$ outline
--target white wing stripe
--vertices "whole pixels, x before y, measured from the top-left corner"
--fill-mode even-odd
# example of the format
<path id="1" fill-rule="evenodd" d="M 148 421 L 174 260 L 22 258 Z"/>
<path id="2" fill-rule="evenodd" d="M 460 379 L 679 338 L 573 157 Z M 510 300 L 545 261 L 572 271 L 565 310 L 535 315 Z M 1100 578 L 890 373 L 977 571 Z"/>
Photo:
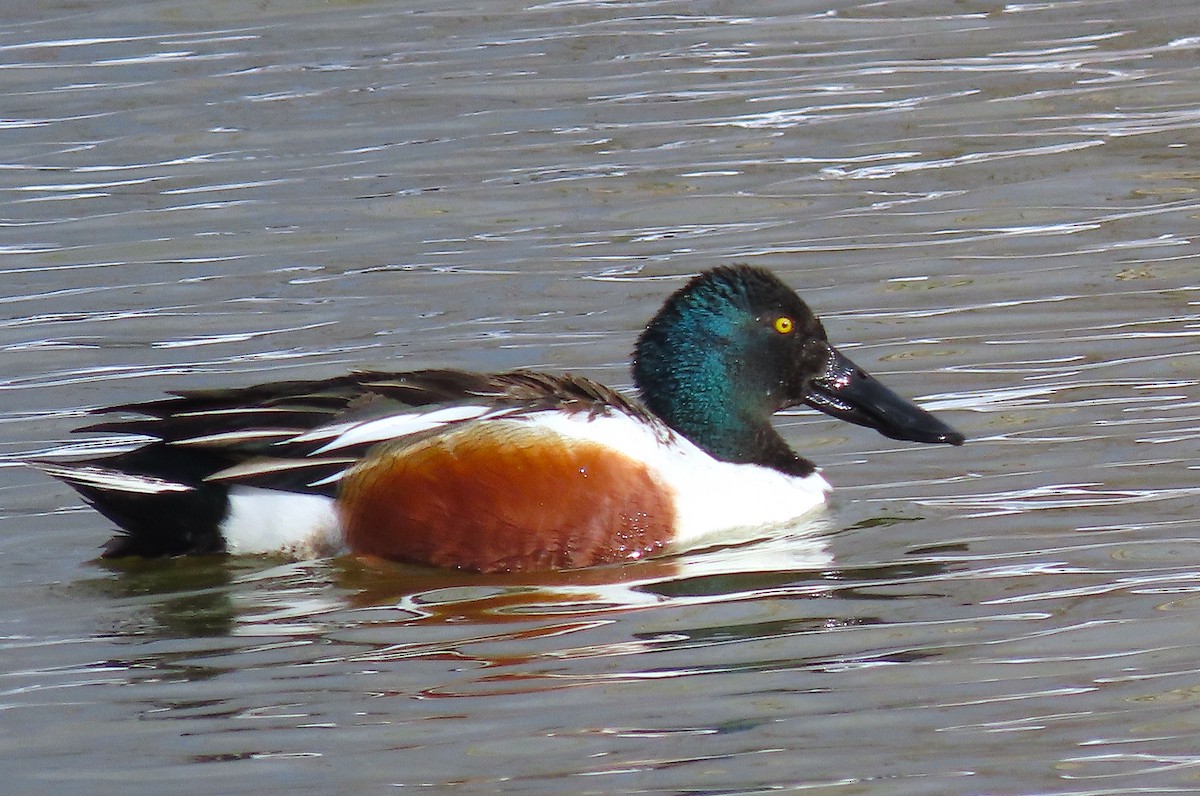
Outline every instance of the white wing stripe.
<path id="1" fill-rule="evenodd" d="M 255 459 L 237 464 L 216 472 L 206 477 L 206 481 L 230 481 L 257 476 L 294 471 L 313 467 L 335 465 L 351 465 L 355 463 L 355 458 L 346 457 L 336 458 L 316 458 L 294 459 L 270 458 Z"/>
<path id="2" fill-rule="evenodd" d="M 399 438 L 437 428 L 451 423 L 497 416 L 508 413 L 512 409 L 492 410 L 486 406 L 453 406 L 425 413 L 406 413 L 358 423 L 346 429 L 328 443 L 314 451 L 312 455 L 320 455 L 331 451 L 366 443 L 370 443 Z"/>
<path id="3" fill-rule="evenodd" d="M 295 429 L 246 429 L 233 431 L 216 433 L 171 441 L 169 444 L 177 446 L 221 446 L 247 442 L 261 441 L 278 438 L 283 439 L 291 438 L 295 433 Z"/>
<path id="4" fill-rule="evenodd" d="M 344 469 L 318 480 L 309 483 L 308 486 L 312 488 L 317 488 L 335 483 L 341 480 L 351 468 L 348 467 Z"/>
<path id="5" fill-rule="evenodd" d="M 297 443 L 301 444 L 310 442 L 314 442 L 335 437 L 356 426 L 359 423 L 351 422 L 345 422 L 325 426 L 321 426 L 304 433 L 295 436 L 285 441 L 288 443 Z"/>

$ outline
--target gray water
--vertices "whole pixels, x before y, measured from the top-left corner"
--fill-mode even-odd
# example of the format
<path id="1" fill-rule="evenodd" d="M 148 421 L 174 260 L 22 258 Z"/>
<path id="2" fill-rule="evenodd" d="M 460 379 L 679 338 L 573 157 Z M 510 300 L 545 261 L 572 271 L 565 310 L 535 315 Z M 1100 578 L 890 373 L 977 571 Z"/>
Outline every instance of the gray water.
<path id="1" fill-rule="evenodd" d="M 540 793 L 1102 794 L 1200 792 L 1200 462 L 1200 281 L 1194 236 L 1200 214 L 1200 27 L 1192 0 L 1139 2 L 572 2 L 313 2 L 51 0 L 7 6 L 0 27 L 0 750 L 4 793 Z M 87 408 L 155 397 L 170 389 L 333 375 L 350 367 L 566 368 L 625 387 L 630 344 L 658 303 L 690 273 L 729 261 L 771 266 L 802 293 L 851 357 L 969 434 L 963 449 L 900 444 L 808 412 L 779 419 L 788 440 L 822 466 L 837 491 L 805 536 L 578 573 L 486 577 L 338 560 L 296 564 L 266 559 L 101 563 L 95 558 L 111 527 L 64 487 L 17 465 L 17 458 L 72 443 Z"/>

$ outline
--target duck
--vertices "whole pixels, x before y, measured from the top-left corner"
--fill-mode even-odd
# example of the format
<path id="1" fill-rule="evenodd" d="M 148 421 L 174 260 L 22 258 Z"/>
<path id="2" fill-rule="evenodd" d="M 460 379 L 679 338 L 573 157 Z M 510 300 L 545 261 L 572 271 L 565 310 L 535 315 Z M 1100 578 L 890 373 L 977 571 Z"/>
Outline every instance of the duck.
<path id="1" fill-rule="evenodd" d="M 30 462 L 70 486 L 119 529 L 102 549 L 101 558 L 278 554 L 300 559 L 345 555 L 486 573 L 573 569 L 637 560 L 744 529 L 791 522 L 824 504 L 830 487 L 813 462 L 795 452 L 771 422 L 774 413 L 800 404 L 901 441 L 962 445 L 964 435 L 879 382 L 832 346 L 821 322 L 794 290 L 767 268 L 730 264 L 699 273 L 670 295 L 638 337 L 631 362 L 636 394 L 627 394 L 582 376 L 523 370 L 487 374 L 445 368 L 394 372 L 360 370 L 325 379 L 280 381 L 251 386 L 169 392 L 163 398 L 90 410 L 107 418 L 77 431 L 133 436 L 137 444 L 116 454 Z"/>

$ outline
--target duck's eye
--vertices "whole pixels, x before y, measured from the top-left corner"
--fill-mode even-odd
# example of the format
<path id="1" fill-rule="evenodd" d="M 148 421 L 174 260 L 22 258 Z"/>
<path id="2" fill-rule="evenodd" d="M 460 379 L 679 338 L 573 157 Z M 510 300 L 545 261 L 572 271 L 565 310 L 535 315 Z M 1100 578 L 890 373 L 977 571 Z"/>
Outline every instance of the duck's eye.
<path id="1" fill-rule="evenodd" d="M 791 333 L 794 331 L 795 325 L 793 319 L 787 316 L 779 316 L 773 323 L 774 330 L 780 334 L 786 335 Z"/>

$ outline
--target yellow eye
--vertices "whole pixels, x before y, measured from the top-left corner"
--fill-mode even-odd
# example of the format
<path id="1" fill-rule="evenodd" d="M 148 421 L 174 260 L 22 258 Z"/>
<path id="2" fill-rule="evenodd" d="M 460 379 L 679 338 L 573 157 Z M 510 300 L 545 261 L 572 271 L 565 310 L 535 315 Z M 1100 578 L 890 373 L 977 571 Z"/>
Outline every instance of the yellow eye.
<path id="1" fill-rule="evenodd" d="M 792 333 L 794 329 L 794 323 L 793 319 L 787 316 L 781 316 L 776 318 L 773 324 L 774 331 L 784 335 Z"/>

